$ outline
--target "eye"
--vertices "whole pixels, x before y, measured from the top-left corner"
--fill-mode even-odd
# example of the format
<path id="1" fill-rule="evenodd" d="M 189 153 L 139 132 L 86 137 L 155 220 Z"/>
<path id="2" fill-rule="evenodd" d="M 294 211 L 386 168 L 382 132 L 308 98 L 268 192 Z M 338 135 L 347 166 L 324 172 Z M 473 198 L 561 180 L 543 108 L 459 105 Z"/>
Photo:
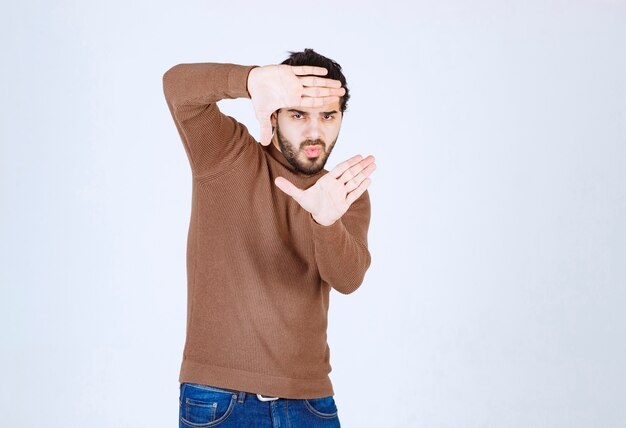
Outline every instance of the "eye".
<path id="1" fill-rule="evenodd" d="M 298 118 L 302 117 L 302 115 L 298 113 L 294 113 L 292 116 L 292 118 L 300 119 Z M 296 117 L 297 116 L 299 117 Z"/>
<path id="2" fill-rule="evenodd" d="M 335 118 L 334 117 L 333 115 L 324 115 L 324 116 L 327 120 L 331 120 Z"/>

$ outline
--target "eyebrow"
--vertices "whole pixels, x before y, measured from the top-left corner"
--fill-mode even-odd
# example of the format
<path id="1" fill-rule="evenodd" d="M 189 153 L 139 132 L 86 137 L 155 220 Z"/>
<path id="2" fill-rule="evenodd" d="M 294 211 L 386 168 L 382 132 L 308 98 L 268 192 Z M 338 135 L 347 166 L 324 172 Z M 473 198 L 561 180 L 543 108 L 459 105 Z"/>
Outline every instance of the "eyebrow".
<path id="1" fill-rule="evenodd" d="M 288 112 L 294 112 L 300 114 L 304 116 L 308 116 L 309 114 L 308 112 L 302 111 L 295 109 L 288 109 Z M 331 110 L 333 111 L 320 112 L 321 115 L 328 115 L 338 113 L 338 111 L 336 110 Z"/>

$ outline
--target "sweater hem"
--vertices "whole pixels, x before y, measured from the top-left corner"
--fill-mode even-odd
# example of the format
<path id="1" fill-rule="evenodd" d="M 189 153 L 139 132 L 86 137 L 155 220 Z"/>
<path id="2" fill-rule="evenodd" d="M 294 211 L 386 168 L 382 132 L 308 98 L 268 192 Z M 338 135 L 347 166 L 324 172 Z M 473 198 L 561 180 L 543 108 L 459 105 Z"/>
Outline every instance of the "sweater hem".
<path id="1" fill-rule="evenodd" d="M 319 398 L 334 395 L 332 383 L 328 375 L 319 379 L 300 379 L 277 376 L 206 364 L 183 357 L 179 378 L 179 383 L 188 382 L 257 394 L 258 393 L 267 396 L 295 399 L 306 399 Z"/>

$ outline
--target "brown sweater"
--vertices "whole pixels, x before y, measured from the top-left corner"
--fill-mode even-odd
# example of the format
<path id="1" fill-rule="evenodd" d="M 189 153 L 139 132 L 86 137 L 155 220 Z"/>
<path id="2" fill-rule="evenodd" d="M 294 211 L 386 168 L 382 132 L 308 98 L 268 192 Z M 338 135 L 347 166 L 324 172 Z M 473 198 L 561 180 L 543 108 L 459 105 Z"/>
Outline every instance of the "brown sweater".
<path id="1" fill-rule="evenodd" d="M 245 126 L 219 110 L 217 100 L 250 97 L 247 88 L 248 73 L 254 66 L 213 63 L 177 64 L 164 73 L 163 84 L 165 97 L 190 162 L 192 174 L 192 203 L 187 248 L 187 314 L 186 337 L 179 382 L 191 382 L 285 398 L 316 398 L 335 394 L 330 379 L 330 351 L 327 341 L 327 315 L 331 287 L 344 295 L 352 293 L 361 285 L 371 260 L 367 245 L 367 234 L 370 218 L 370 199 L 367 191 L 353 203 L 343 217 L 328 227 L 316 223 L 310 214 L 274 184 L 276 176 L 283 176 L 301 188 L 308 188 L 329 171 L 324 169 L 311 177 L 295 172 L 281 152 L 272 143 L 264 147 L 252 137 Z"/>

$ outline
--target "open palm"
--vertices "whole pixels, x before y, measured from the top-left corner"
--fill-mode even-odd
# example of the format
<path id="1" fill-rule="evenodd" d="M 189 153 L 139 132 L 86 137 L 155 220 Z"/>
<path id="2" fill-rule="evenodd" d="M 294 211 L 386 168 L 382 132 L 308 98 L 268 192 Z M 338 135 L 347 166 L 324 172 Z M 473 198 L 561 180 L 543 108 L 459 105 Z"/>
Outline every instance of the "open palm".
<path id="1" fill-rule="evenodd" d="M 345 88 L 342 88 L 339 80 L 320 77 L 328 72 L 326 68 L 314 66 L 293 66 L 281 64 L 258 67 L 251 69 L 248 78 L 248 87 L 255 114 L 261 126 L 260 144 L 267 145 L 271 142 L 272 134 L 272 128 L 270 117 L 273 112 L 281 108 L 292 107 L 318 107 L 336 102 L 345 94 Z"/>
<path id="2" fill-rule="evenodd" d="M 277 177 L 275 183 L 281 190 L 294 198 L 303 208 L 309 212 L 317 223 L 328 226 L 332 224 L 344 214 L 350 206 L 367 188 L 372 181 L 368 176 L 376 169 L 375 159 L 371 155 L 363 159 L 360 154 L 338 164 L 338 165 L 322 177 L 312 186 L 305 190 L 299 188 L 283 177 Z"/>

